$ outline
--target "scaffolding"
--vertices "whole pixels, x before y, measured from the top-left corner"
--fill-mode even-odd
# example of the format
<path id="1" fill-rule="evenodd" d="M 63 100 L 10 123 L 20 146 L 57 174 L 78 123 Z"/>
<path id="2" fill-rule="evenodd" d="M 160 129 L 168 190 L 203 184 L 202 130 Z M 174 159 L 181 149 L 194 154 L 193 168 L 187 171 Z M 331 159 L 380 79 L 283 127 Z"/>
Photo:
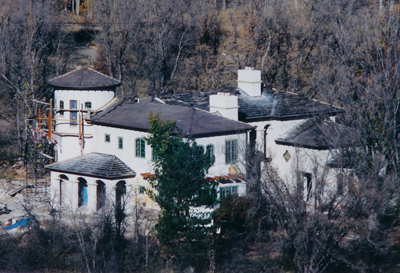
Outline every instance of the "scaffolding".
<path id="1" fill-rule="evenodd" d="M 52 142 L 52 126 L 54 121 L 52 117 L 53 113 L 52 102 L 50 99 L 50 103 L 39 102 L 48 106 L 49 105 L 47 117 L 43 117 L 41 111 L 39 109 L 35 118 L 25 118 L 25 141 L 24 158 L 26 170 L 26 186 L 32 186 L 33 189 L 30 193 L 40 197 L 46 197 L 49 192 L 50 180 L 49 174 L 45 168 L 46 165 L 54 162 L 54 145 Z M 28 190 L 26 194 L 29 194 Z"/>
<path id="2" fill-rule="evenodd" d="M 84 106 L 79 103 L 78 109 L 53 109 L 53 102 L 47 103 L 35 100 L 36 103 L 40 103 L 48 106 L 46 109 L 47 115 L 42 113 L 39 108 L 37 112 L 36 118 L 25 119 L 25 151 L 26 181 L 26 186 L 33 185 L 34 187 L 33 193 L 37 196 L 41 196 L 45 197 L 49 193 L 50 181 L 50 175 L 44 167 L 58 159 L 54 158 L 55 151 L 54 147 L 56 143 L 54 136 L 56 135 L 60 137 L 79 137 L 80 154 L 83 155 L 83 150 L 85 147 L 85 138 L 92 138 L 92 134 L 84 134 L 85 124 L 89 121 L 85 121 L 84 112 L 90 117 L 90 109 L 82 109 Z M 71 133 L 55 132 L 54 129 L 56 126 L 62 124 L 72 124 L 77 125 L 78 133 Z M 77 112 L 76 119 L 57 119 L 53 118 L 53 113 L 62 112 Z"/>

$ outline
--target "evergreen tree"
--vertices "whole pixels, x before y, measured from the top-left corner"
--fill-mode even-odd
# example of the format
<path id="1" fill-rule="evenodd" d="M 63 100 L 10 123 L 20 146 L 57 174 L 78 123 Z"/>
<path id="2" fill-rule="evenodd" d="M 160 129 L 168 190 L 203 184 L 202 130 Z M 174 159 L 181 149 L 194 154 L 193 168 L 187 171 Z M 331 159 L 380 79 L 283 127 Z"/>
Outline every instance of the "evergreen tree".
<path id="1" fill-rule="evenodd" d="M 193 208 L 214 205 L 216 201 L 216 184 L 205 180 L 205 176 L 212 163 L 201 148 L 191 138 L 183 137 L 182 131 L 178 128 L 175 121 L 162 121 L 158 114 L 154 115 L 150 112 L 150 135 L 146 140 L 153 149 L 153 156 L 155 177 L 149 180 L 153 190 L 149 190 L 148 194 L 158 203 L 161 209 L 158 226 L 156 226 L 157 236 L 167 255 L 177 257 L 180 263 L 189 264 L 197 269 L 202 266 L 207 266 L 206 260 L 208 256 L 210 240 L 213 230 L 213 226 L 211 222 L 211 216 L 205 217 L 193 214 Z"/>

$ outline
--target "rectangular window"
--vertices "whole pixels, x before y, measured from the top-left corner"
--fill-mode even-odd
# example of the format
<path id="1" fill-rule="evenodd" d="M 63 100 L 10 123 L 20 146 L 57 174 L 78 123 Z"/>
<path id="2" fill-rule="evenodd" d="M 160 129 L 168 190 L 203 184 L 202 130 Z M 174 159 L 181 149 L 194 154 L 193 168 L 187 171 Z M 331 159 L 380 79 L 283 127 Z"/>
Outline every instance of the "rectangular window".
<path id="1" fill-rule="evenodd" d="M 118 137 L 118 149 L 123 149 L 123 138 L 122 137 Z"/>
<path id="2" fill-rule="evenodd" d="M 136 157 L 146 158 L 145 157 L 145 140 L 143 139 L 139 138 L 137 139 L 136 140 Z"/>
<path id="3" fill-rule="evenodd" d="M 85 108 L 87 109 L 91 109 L 92 107 L 92 103 L 90 102 L 85 102 Z"/>
<path id="4" fill-rule="evenodd" d="M 111 134 L 105 134 L 105 141 L 106 143 L 110 143 L 111 140 L 110 135 Z"/>
<path id="5" fill-rule="evenodd" d="M 78 116 L 78 112 L 76 111 L 70 111 L 70 125 L 77 125 Z M 77 101 L 75 100 L 70 100 L 70 108 L 71 110 L 75 110 L 78 109 L 77 106 Z"/>
<path id="6" fill-rule="evenodd" d="M 220 190 L 220 199 L 223 199 L 230 195 L 237 195 L 238 193 L 238 187 L 236 186 L 230 186 L 226 187 L 221 187 Z"/>
<path id="7" fill-rule="evenodd" d="M 145 190 L 146 190 L 145 186 L 139 186 L 139 194 L 145 194 Z"/>
<path id="8" fill-rule="evenodd" d="M 235 164 L 237 161 L 238 149 L 237 144 L 237 140 L 227 140 L 226 143 L 226 149 L 225 154 L 226 160 L 226 164 Z"/>
<path id="9" fill-rule="evenodd" d="M 64 115 L 64 111 L 60 111 L 64 109 L 64 101 L 61 100 L 59 103 L 59 111 L 60 109 L 59 113 L 60 115 Z"/>

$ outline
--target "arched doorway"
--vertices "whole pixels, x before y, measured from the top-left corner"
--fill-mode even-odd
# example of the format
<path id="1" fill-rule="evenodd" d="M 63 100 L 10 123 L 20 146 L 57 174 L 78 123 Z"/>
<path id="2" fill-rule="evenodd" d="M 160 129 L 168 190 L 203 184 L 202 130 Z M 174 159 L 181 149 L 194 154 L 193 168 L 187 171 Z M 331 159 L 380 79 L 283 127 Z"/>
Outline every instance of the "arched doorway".
<path id="1" fill-rule="evenodd" d="M 84 178 L 83 178 L 78 178 L 79 183 L 78 186 L 78 207 L 80 207 L 86 205 L 87 205 L 88 201 L 87 182 Z"/>
<path id="2" fill-rule="evenodd" d="M 98 210 L 100 209 L 104 206 L 105 202 L 106 194 L 106 190 L 105 183 L 99 180 L 97 182 L 97 204 L 96 209 Z"/>
<path id="3" fill-rule="evenodd" d="M 268 135 L 267 131 L 270 126 L 270 124 L 267 124 L 266 126 L 265 124 L 264 131 L 265 129 L 264 134 L 264 154 L 265 158 L 269 157 L 267 155 L 267 133 Z"/>
<path id="4" fill-rule="evenodd" d="M 116 185 L 116 209 L 117 211 L 122 210 L 123 206 L 123 197 L 126 193 L 126 182 L 124 181 L 119 181 Z"/>
<path id="5" fill-rule="evenodd" d="M 63 203 L 63 201 L 65 194 L 66 196 L 66 187 L 65 183 L 67 182 L 64 182 L 69 180 L 69 178 L 65 175 L 60 175 L 59 178 L 59 184 L 60 200 L 60 207 Z"/>

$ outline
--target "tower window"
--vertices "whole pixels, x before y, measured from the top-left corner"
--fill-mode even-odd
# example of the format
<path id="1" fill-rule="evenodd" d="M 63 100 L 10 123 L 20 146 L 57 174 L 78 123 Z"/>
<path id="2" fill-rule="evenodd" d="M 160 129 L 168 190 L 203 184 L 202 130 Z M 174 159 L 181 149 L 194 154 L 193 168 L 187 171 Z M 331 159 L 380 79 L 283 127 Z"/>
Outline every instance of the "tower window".
<path id="1" fill-rule="evenodd" d="M 64 111 L 60 111 L 64 109 L 64 101 L 61 100 L 59 103 L 59 111 L 60 109 L 59 113 L 60 115 L 64 115 Z"/>
<path id="2" fill-rule="evenodd" d="M 78 113 L 77 111 L 70 111 L 70 125 L 77 125 Z M 75 100 L 70 100 L 70 109 L 72 110 L 76 110 L 77 108 L 77 101 Z"/>

